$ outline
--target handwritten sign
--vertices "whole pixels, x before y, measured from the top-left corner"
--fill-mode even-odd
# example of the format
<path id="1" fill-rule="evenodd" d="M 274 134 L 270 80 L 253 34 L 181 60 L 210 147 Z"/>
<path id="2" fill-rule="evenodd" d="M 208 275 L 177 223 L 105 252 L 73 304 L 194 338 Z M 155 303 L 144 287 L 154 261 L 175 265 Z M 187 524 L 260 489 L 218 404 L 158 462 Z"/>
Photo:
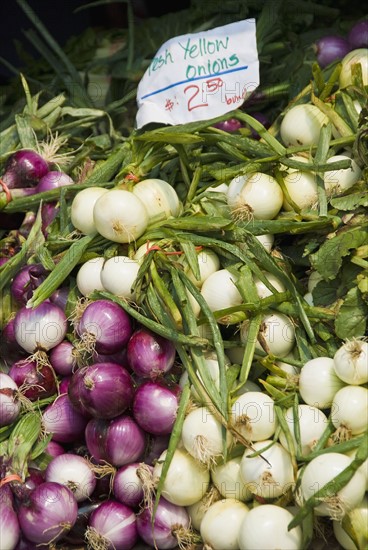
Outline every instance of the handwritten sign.
<path id="1" fill-rule="evenodd" d="M 154 57 L 139 84 L 137 92 L 138 109 L 136 119 L 136 127 L 140 128 L 149 123 L 154 122 L 173 125 L 194 121 L 209 119 L 226 113 L 240 107 L 244 100 L 259 86 L 259 65 L 256 40 L 256 24 L 253 18 L 198 33 L 182 35 L 171 39 L 163 44 Z"/>

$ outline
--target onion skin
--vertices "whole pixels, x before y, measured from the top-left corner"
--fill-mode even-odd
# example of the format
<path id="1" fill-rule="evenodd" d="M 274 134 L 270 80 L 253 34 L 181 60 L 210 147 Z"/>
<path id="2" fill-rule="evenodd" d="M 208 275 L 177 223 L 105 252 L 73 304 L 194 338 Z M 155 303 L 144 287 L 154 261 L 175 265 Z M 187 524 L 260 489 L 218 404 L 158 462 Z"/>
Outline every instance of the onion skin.
<path id="1" fill-rule="evenodd" d="M 95 530 L 96 534 L 102 536 L 106 545 L 103 547 L 107 550 L 129 550 L 137 543 L 138 535 L 135 514 L 131 508 L 114 500 L 109 500 L 104 502 L 95 510 L 91 514 L 89 520 L 89 527 Z M 92 543 L 91 548 L 95 547 Z M 87 540 L 89 538 L 87 533 Z"/>
<path id="2" fill-rule="evenodd" d="M 127 370 L 119 364 L 106 362 L 104 363 L 97 363 L 90 366 L 83 367 L 75 371 L 71 378 L 68 388 L 68 394 L 70 399 L 74 406 L 78 408 L 80 401 L 84 409 L 89 412 L 92 417 L 110 419 L 120 415 L 127 409 L 133 400 L 134 390 L 131 377 Z"/>

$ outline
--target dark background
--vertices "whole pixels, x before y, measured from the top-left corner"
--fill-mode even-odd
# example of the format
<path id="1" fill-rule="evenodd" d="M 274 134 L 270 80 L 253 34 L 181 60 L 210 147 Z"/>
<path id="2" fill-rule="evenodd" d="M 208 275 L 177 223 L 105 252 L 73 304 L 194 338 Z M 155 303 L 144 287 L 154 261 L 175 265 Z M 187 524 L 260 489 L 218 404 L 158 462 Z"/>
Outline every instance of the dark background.
<path id="1" fill-rule="evenodd" d="M 58 43 L 63 46 L 69 37 L 77 35 L 88 27 L 108 28 L 127 27 L 127 8 L 125 3 L 120 2 L 94 7 L 90 7 L 78 12 L 74 11 L 79 7 L 91 3 L 87 0 L 29 0 L 27 2 Z M 16 67 L 20 67 L 20 63 L 15 45 L 15 40 L 19 40 L 25 45 L 29 44 L 22 31 L 32 28 L 32 24 L 15 0 L 1 0 L 0 5 L 0 19 L 1 23 L 0 40 L 0 56 Z M 175 2 L 169 2 L 153 0 L 133 0 L 134 14 L 138 20 L 148 17 L 157 17 L 166 13 L 178 11 L 190 7 L 190 0 L 175 0 Z M 0 83 L 5 83 L 11 73 L 4 65 L 0 63 Z"/>

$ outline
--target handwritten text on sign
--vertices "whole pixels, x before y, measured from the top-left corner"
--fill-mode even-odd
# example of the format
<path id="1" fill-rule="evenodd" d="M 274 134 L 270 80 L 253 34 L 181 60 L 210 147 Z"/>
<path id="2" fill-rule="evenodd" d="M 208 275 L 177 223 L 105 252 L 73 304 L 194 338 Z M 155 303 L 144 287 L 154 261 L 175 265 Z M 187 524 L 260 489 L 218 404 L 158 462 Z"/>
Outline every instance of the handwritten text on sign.
<path id="1" fill-rule="evenodd" d="M 170 124 L 180 124 L 192 121 L 210 119 L 235 109 L 239 107 L 250 93 L 259 85 L 259 65 L 256 41 L 256 27 L 254 19 L 249 19 L 195 34 L 189 34 L 176 37 L 164 43 L 156 54 L 139 84 L 137 94 L 138 109 L 136 122 L 138 129 L 151 122 Z"/>

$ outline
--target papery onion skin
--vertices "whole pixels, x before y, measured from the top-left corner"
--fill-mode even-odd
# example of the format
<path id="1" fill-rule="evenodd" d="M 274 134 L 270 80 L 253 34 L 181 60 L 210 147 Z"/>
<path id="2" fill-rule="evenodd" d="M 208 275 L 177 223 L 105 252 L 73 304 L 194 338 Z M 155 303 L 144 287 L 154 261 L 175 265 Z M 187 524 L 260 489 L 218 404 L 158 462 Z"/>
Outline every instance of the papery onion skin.
<path id="1" fill-rule="evenodd" d="M 91 347 L 95 349 L 98 353 L 104 353 L 108 354 L 117 352 L 126 345 L 133 331 L 131 317 L 117 304 L 108 300 L 97 300 L 88 305 L 84 311 L 77 327 L 77 332 L 81 338 L 91 337 L 93 342 Z"/>
<path id="2" fill-rule="evenodd" d="M 169 372 L 174 363 L 176 351 L 173 342 L 160 336 L 145 328 L 139 328 L 132 333 L 127 345 L 127 359 L 132 370 L 140 377 L 154 379 Z"/>
<path id="3" fill-rule="evenodd" d="M 86 426 L 85 435 L 85 439 L 88 450 L 95 461 L 100 462 L 107 462 L 116 467 L 120 467 L 124 465 L 141 459 L 144 453 L 146 442 L 146 434 L 130 416 L 123 415 L 111 420 L 97 419 L 91 419 Z"/>
<path id="4" fill-rule="evenodd" d="M 162 496 L 157 505 L 153 524 L 152 521 L 152 511 L 146 506 L 137 516 L 137 527 L 139 536 L 148 544 L 159 549 L 165 549 L 176 548 L 178 544 L 178 540 L 175 534 L 175 530 L 182 528 L 189 529 L 190 521 L 188 513 L 184 507 L 173 504 L 169 502 Z"/>
<path id="5" fill-rule="evenodd" d="M 62 538 L 65 533 L 73 526 L 77 518 L 78 506 L 76 501 L 71 491 L 66 487 L 57 483 L 51 482 L 45 482 L 32 491 L 29 497 L 29 500 L 21 504 L 18 511 L 18 518 L 22 532 L 27 539 L 37 544 L 48 544 L 56 541 Z"/>
<path id="6" fill-rule="evenodd" d="M 140 385 L 137 389 L 135 393 L 133 405 L 133 416 L 141 428 L 151 434 L 158 435 L 163 435 L 171 433 L 175 421 L 179 403 L 178 400 L 180 389 L 178 386 L 170 387 L 165 384 L 151 381 L 147 381 Z"/>
<path id="7" fill-rule="evenodd" d="M 71 443 L 83 437 L 84 431 L 87 424 L 88 420 L 83 414 L 77 411 L 70 401 L 68 395 L 64 394 L 58 397 L 53 403 L 47 406 L 42 415 L 43 423 L 45 431 L 52 434 L 52 440 L 61 443 Z"/>
<path id="8" fill-rule="evenodd" d="M 130 375 L 126 369 L 120 365 L 110 362 L 105 362 L 79 368 L 72 376 L 68 389 L 68 394 L 71 401 L 77 409 L 80 402 L 82 403 L 84 409 L 89 412 L 92 417 L 110 419 L 120 415 L 129 407 L 133 400 L 134 390 L 133 383 Z"/>
<path id="9" fill-rule="evenodd" d="M 130 550 L 135 544 L 138 538 L 138 534 L 135 513 L 131 508 L 114 500 L 109 500 L 104 502 L 95 510 L 91 513 L 88 524 L 90 528 L 94 529 L 97 535 L 104 536 L 105 550 Z M 91 548 L 95 548 L 88 534 L 87 535 Z"/>

